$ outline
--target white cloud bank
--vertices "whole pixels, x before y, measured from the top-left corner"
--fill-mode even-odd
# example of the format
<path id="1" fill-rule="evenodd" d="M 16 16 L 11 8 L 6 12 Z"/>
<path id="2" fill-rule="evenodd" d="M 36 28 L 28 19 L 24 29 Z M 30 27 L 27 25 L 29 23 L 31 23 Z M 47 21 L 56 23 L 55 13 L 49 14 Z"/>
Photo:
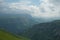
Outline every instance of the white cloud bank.
<path id="1" fill-rule="evenodd" d="M 35 10 L 37 11 L 35 14 L 32 15 L 38 17 L 46 18 L 50 19 L 48 18 L 60 18 L 60 4 L 59 3 L 54 0 L 53 1 L 51 4 L 50 0 L 43 0 L 39 7 L 39 10 L 38 8 L 39 11 Z M 57 4 L 54 3 L 56 2 Z"/>
<path id="2" fill-rule="evenodd" d="M 28 14 L 32 15 L 33 17 L 42 18 L 42 19 L 54 19 L 55 20 L 55 19 L 60 19 L 60 0 L 42 0 L 40 1 L 41 2 L 39 6 L 35 5 L 30 0 L 26 0 L 25 1 L 23 0 L 23 1 L 19 1 L 19 2 L 8 3 L 9 5 L 8 5 L 8 8 L 7 8 L 9 11 L 18 11 L 18 13 L 21 13 L 21 10 L 24 10 L 22 12 L 24 12 L 24 13 L 26 12 L 27 13 L 28 12 Z M 5 5 L 5 4 L 4 5 L 6 6 L 7 4 Z M 1 0 L 0 0 L 1 3 Z M 24 11 L 26 11 L 24 12 Z M 1 4 L 0 4 L 1 5 Z M 6 10 L 5 10 L 6 11 Z M 29 12 L 28 11 L 29 11 Z"/>

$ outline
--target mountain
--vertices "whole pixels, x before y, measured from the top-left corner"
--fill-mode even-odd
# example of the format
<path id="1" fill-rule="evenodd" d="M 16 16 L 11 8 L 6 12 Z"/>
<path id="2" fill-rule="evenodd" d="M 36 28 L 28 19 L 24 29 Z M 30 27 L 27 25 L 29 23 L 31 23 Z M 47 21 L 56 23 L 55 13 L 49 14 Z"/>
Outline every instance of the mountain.
<path id="1" fill-rule="evenodd" d="M 58 20 L 54 21 L 45 23 L 36 24 L 25 33 L 25 37 L 26 36 L 30 38 L 32 39 L 30 40 L 60 40 L 60 20 Z"/>
<path id="2" fill-rule="evenodd" d="M 14 35 L 10 33 L 6 32 L 2 30 L 0 30 L 0 40 L 31 40 L 26 38 L 20 36 L 20 37 Z"/>
<path id="3" fill-rule="evenodd" d="M 27 14 L 5 14 L 7 13 L 3 14 L 5 13 L 0 13 L 0 28 L 3 29 L 4 29 L 9 32 L 16 34 L 21 33 L 25 31 L 35 23 L 35 22 L 31 15 Z"/>

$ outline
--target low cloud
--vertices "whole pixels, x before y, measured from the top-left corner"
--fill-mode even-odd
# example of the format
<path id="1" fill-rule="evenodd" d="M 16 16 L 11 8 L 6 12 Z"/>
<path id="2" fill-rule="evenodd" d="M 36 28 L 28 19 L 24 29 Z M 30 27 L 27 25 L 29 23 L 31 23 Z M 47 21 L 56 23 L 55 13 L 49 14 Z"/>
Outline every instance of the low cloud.
<path id="1" fill-rule="evenodd" d="M 42 3 L 40 5 L 38 10 L 40 11 L 35 10 L 38 11 L 34 14 L 32 15 L 35 17 L 46 19 L 50 20 L 51 18 L 51 20 L 54 19 L 55 20 L 56 19 L 60 19 L 60 3 L 59 5 L 60 1 L 58 3 L 58 0 L 54 1 L 56 0 L 43 0 L 41 1 Z"/>
<path id="2" fill-rule="evenodd" d="M 35 17 L 37 18 L 41 18 L 47 20 L 53 20 L 60 19 L 60 0 L 40 0 L 40 3 L 38 7 L 36 3 L 35 5 L 32 1 L 28 0 L 24 0 L 26 1 L 22 0 L 17 2 L 8 3 L 10 2 L 5 2 L 4 0 L 0 0 L 0 12 L 2 12 L 6 13 L 4 12 L 9 13 L 13 13 L 11 12 L 16 13 L 26 13 L 32 15 L 32 17 L 36 18 Z"/>

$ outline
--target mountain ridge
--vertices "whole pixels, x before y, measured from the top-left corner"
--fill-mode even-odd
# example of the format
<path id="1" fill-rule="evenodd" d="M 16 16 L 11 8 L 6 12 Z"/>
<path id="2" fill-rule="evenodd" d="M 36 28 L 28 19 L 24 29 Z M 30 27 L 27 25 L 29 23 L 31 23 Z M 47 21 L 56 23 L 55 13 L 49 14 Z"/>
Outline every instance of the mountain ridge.
<path id="1" fill-rule="evenodd" d="M 25 33 L 25 37 L 26 36 L 30 38 L 32 39 L 30 40 L 60 40 L 60 20 L 58 20 L 54 21 L 45 23 L 36 24 Z"/>
<path id="2" fill-rule="evenodd" d="M 0 28 L 4 28 L 6 30 L 13 33 L 17 34 L 18 32 L 24 32 L 27 29 L 32 26 L 32 24 L 34 24 L 35 23 L 34 20 L 32 19 L 32 16 L 28 14 L 4 14 L 4 13 L 0 13 L 1 15 L 0 15 Z M 33 21 L 33 22 L 32 22 Z"/>

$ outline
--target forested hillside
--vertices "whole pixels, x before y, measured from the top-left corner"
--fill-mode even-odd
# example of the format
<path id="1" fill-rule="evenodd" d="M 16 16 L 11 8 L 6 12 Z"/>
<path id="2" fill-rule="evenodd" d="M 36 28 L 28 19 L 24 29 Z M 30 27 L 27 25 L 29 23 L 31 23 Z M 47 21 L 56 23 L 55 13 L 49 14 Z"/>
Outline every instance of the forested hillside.
<path id="1" fill-rule="evenodd" d="M 25 37 L 26 36 L 30 38 L 32 39 L 30 40 L 60 40 L 60 20 L 58 20 L 54 21 L 45 23 L 36 24 L 25 33 Z"/>

